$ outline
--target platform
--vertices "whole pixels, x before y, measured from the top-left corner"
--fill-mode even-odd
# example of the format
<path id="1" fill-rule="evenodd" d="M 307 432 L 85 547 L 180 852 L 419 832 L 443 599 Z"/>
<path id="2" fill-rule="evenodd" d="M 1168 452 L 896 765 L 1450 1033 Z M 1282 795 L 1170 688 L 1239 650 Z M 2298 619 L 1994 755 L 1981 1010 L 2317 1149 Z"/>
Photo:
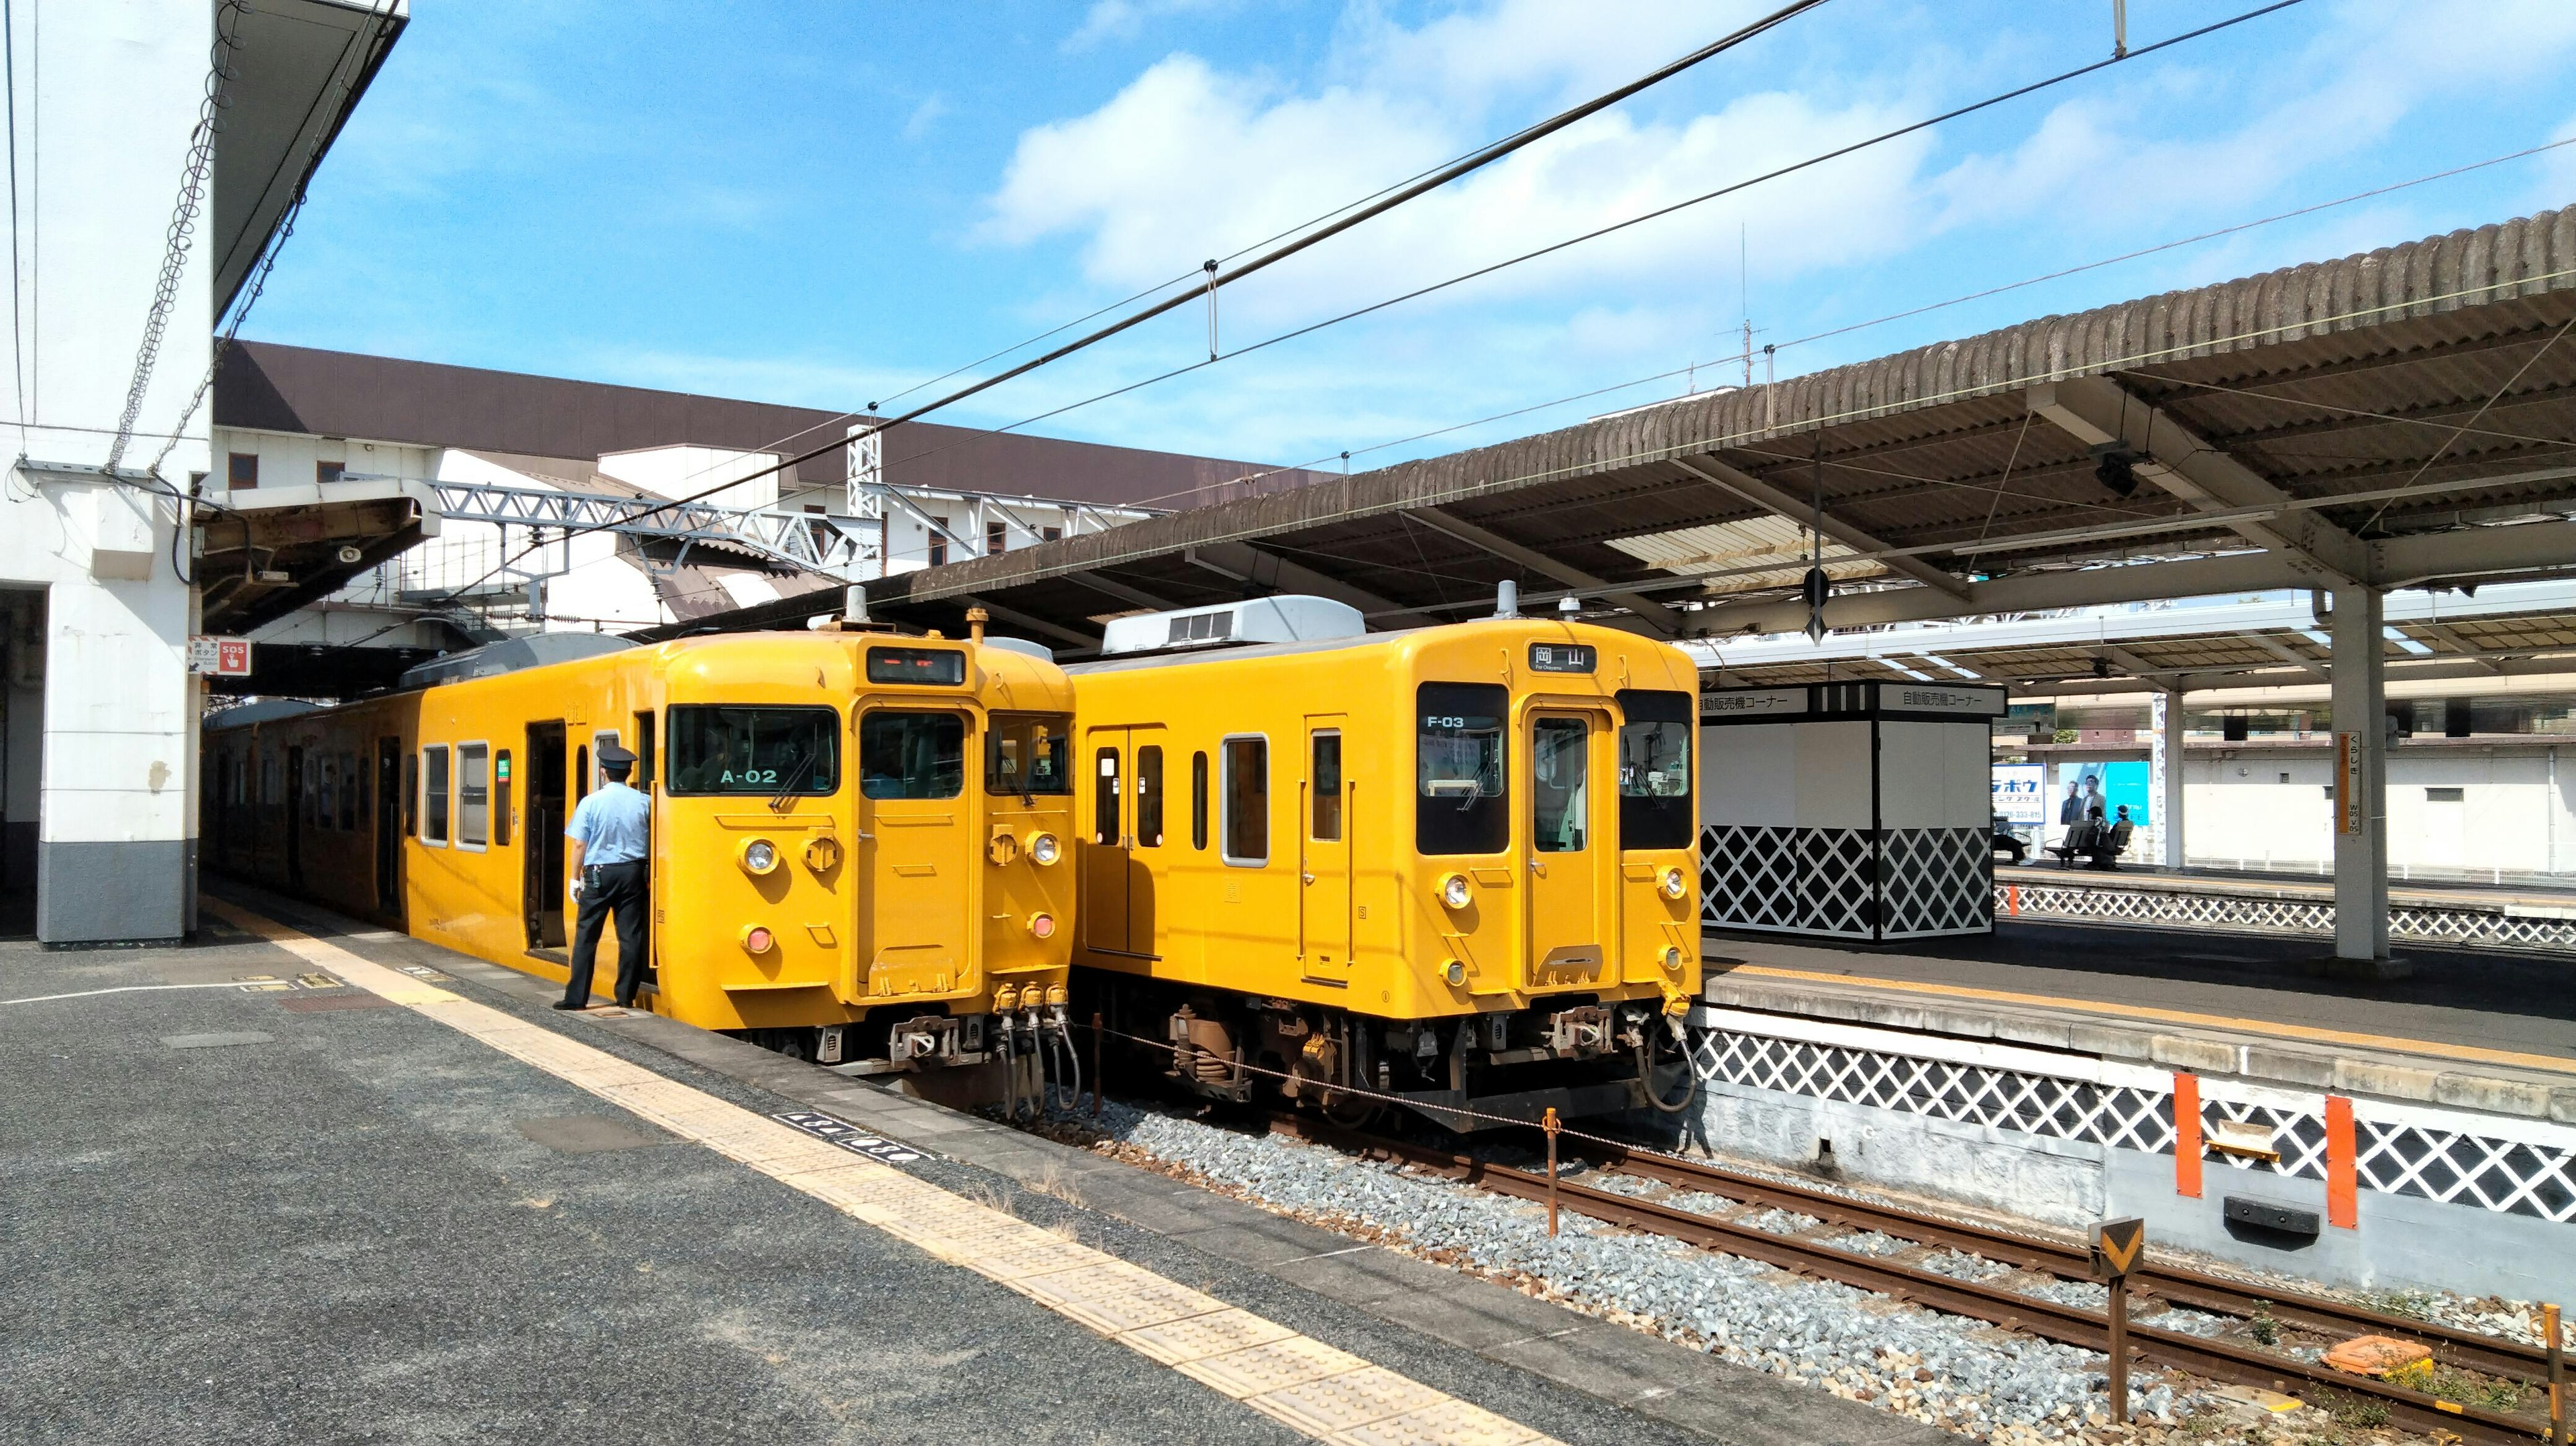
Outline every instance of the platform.
<path id="1" fill-rule="evenodd" d="M 0 1090 L 11 1260 L 0 1309 L 20 1325 L 0 1348 L 0 1435 L 34 1441 L 499 1438 L 634 1442 L 725 1439 L 1147 1441 L 1934 1441 L 1878 1412 L 1134 1169 L 647 1014 L 554 1014 L 548 984 L 239 890 L 207 901 L 208 930 L 195 948 L 76 952 L 0 945 Z"/>
<path id="2" fill-rule="evenodd" d="M 2331 939 L 2336 925 L 2332 880 L 2282 871 L 2175 869 L 2126 863 L 2114 871 L 2038 861 L 1994 867 L 1996 918 L 2052 919 Z M 2391 948 L 2402 954 L 2419 946 L 2444 945 L 2576 955 L 2576 891 L 2521 884 L 2392 880 L 2387 894 Z"/>

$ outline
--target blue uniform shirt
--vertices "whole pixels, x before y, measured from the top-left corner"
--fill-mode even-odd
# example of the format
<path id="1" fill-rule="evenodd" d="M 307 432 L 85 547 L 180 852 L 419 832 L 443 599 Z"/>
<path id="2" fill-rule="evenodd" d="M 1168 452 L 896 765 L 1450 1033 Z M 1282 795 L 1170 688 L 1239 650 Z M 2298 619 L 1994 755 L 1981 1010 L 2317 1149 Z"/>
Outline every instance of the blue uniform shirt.
<path id="1" fill-rule="evenodd" d="M 650 805 L 647 795 L 614 780 L 582 799 L 575 809 L 566 829 L 566 837 L 584 845 L 583 865 L 610 864 L 645 860 L 648 854 Z"/>

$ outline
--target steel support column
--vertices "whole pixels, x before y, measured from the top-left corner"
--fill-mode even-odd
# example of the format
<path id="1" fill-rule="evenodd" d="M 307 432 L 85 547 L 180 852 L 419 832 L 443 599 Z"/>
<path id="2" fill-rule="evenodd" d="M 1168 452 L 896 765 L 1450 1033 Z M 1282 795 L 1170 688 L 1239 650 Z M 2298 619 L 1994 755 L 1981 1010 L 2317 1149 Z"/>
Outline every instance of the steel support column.
<path id="1" fill-rule="evenodd" d="M 2156 818 L 2161 844 L 2161 862 L 2168 868 L 2179 869 L 2184 865 L 2185 795 L 2185 741 L 2183 695 L 2177 688 L 2156 692 L 2151 705 L 2153 730 L 2151 770 L 2155 797 Z"/>
<path id="2" fill-rule="evenodd" d="M 2385 765 L 2387 748 L 2383 595 L 2363 585 L 2347 584 L 2321 590 L 2332 597 L 2330 700 L 2337 745 L 2334 856 L 2337 961 L 2366 977 L 2392 977 L 2387 920 Z"/>

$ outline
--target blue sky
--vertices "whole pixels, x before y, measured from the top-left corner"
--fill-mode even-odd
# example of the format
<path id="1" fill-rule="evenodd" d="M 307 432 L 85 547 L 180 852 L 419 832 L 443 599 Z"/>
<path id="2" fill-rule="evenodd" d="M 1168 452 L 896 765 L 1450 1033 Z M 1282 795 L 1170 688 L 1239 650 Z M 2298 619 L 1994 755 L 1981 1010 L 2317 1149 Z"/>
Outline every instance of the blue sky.
<path id="1" fill-rule="evenodd" d="M 288 343 L 853 409 L 1349 202 L 1705 43 L 1766 4 L 1567 0 L 1435 4 L 1160 0 L 952 5 L 417 0 L 412 24 L 318 177 L 308 209 L 244 335 Z M 1357 452 L 1356 468 L 1515 436 L 1730 379 L 1748 311 L 1760 345 L 1818 332 L 2576 135 L 2576 6 L 2557 0 L 2311 0 L 2274 16 L 1379 315 L 1045 420 L 1037 432 L 1287 464 Z M 1219 323 L 1228 349 L 2102 56 L 2110 50 L 2109 0 L 1834 0 L 1776 33 L 1225 293 Z M 2477 173 L 1781 352 L 1785 376 L 2042 316 L 2576 202 L 2576 145 Z M 1013 423 L 1205 355 L 1207 316 L 1198 305 L 938 416 L 966 426 Z M 2255 0 L 2128 0 L 2133 47 L 2251 8 Z M 1402 446 L 1390 441 L 1697 363 L 1714 367 Z"/>

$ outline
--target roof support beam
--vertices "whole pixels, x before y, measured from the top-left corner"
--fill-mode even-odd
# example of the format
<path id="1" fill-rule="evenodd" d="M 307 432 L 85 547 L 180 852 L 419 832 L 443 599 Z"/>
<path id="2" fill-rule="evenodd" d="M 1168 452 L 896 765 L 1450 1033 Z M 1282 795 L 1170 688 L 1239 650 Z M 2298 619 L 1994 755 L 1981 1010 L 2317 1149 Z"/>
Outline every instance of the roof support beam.
<path id="1" fill-rule="evenodd" d="M 1060 574 L 1064 579 L 1080 584 L 1134 606 L 1153 611 L 1169 611 L 1179 606 L 1146 591 L 1089 570 Z"/>
<path id="2" fill-rule="evenodd" d="M 2099 658 L 2162 690 L 2171 687 L 2166 677 L 2172 670 L 2158 668 L 2154 663 L 2119 645 L 2106 643 L 2094 649 Z"/>
<path id="3" fill-rule="evenodd" d="M 2475 662 L 2491 676 L 2501 672 L 2491 660 L 2484 658 L 2485 651 L 2446 625 L 2426 622 L 2407 622 L 2396 626 L 2426 635 L 2460 657 Z"/>
<path id="4" fill-rule="evenodd" d="M 2330 675 L 2326 668 L 2315 660 L 2305 656 L 2276 639 L 2265 634 L 2250 632 L 2243 635 L 2244 640 L 2251 646 L 2295 667 L 2320 681 L 2330 681 Z"/>
<path id="5" fill-rule="evenodd" d="M 1434 507 L 1425 506 L 1404 515 L 1446 535 L 1574 589 L 1585 590 L 1629 610 L 1661 636 L 1671 637 L 1680 631 L 1682 619 L 1673 610 L 1641 593 L 1613 591 L 1605 580 Z"/>
<path id="6" fill-rule="evenodd" d="M 2030 410 L 2088 448 L 2119 441 L 2144 456 L 2136 464 L 2137 473 L 2199 511 L 2275 506 L 2292 501 L 2288 494 L 2159 409 L 2135 397 L 2109 376 L 2090 376 L 2033 386 L 2026 395 Z M 2269 519 L 2238 518 L 2223 524 L 2233 532 L 2292 561 L 2301 571 L 2334 580 L 2366 579 L 2370 572 L 2367 550 L 2360 540 L 2310 509 Z"/>
<path id="7" fill-rule="evenodd" d="M 1241 583 L 1282 592 L 1314 594 L 1340 602 L 1376 617 L 1384 617 L 1403 626 L 1430 626 L 1438 620 L 1403 609 L 1399 604 L 1360 587 L 1244 542 L 1203 543 L 1184 550 L 1186 561 Z"/>
<path id="8" fill-rule="evenodd" d="M 1670 458 L 1672 464 L 1756 506 L 1795 522 L 1815 519 L 1816 510 L 1812 499 L 1801 499 L 1711 456 Z M 1970 585 L 1963 579 L 1915 556 L 1892 556 L 1879 559 L 1881 565 L 1954 597 L 1964 597 Z M 1890 545 L 1827 512 L 1816 522 L 1823 535 L 1861 553 L 1885 553 Z"/>

